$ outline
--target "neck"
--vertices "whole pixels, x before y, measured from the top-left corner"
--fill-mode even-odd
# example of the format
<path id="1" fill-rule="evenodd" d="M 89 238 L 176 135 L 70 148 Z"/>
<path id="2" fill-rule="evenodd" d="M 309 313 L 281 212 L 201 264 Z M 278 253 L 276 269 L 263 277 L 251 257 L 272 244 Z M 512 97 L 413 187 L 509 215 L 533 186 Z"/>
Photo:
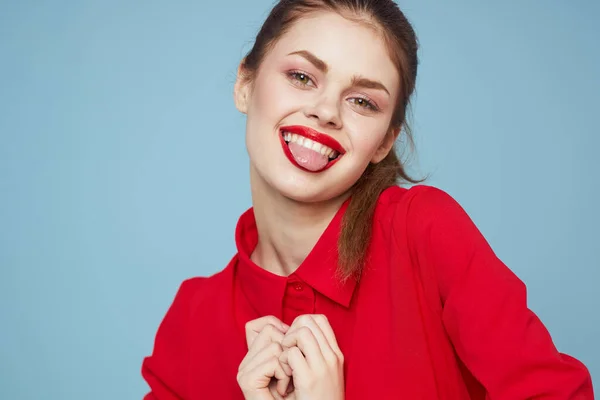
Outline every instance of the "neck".
<path id="1" fill-rule="evenodd" d="M 260 177 L 255 177 L 256 173 L 251 173 L 252 200 L 258 235 L 258 243 L 251 257 L 252 261 L 263 268 L 277 275 L 287 276 L 294 272 L 307 256 L 315 245 L 345 200 L 349 197 L 349 192 L 328 201 L 312 203 L 301 202 L 285 197 L 265 183 Z"/>

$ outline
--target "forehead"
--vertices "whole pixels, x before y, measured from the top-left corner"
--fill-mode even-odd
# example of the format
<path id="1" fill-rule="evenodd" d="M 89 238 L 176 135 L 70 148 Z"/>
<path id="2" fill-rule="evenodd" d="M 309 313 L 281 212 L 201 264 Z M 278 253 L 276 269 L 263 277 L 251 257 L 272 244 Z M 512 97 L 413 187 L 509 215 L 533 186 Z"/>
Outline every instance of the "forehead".
<path id="1" fill-rule="evenodd" d="M 398 71 L 390 57 L 386 44 L 381 34 L 377 32 L 375 28 L 367 24 L 350 20 L 336 13 L 330 12 L 315 12 L 298 19 L 291 27 L 277 42 L 272 50 L 273 56 L 278 57 L 283 57 L 293 51 L 304 50 L 309 51 L 328 64 L 330 72 L 341 77 L 351 77 L 355 75 L 379 81 L 391 89 L 397 88 L 399 81 Z"/>

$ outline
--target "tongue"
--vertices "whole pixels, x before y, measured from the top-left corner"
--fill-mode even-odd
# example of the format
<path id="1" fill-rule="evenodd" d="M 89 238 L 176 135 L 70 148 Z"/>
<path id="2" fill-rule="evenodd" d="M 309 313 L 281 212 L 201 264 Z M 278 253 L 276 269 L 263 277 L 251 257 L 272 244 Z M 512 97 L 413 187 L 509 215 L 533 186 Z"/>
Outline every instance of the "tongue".
<path id="1" fill-rule="evenodd" d="M 298 144 L 296 143 L 289 143 L 289 149 L 297 163 L 301 166 L 310 171 L 318 171 L 324 168 L 327 164 L 329 160 L 327 156 Z"/>

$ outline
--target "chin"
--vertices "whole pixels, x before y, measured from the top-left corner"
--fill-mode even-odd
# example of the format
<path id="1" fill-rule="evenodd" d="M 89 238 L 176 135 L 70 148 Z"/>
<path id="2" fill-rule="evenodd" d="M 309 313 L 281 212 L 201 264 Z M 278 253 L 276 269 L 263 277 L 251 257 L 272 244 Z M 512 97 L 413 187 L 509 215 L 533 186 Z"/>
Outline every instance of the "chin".
<path id="1" fill-rule="evenodd" d="M 333 175 L 317 177 L 309 173 L 293 171 L 285 177 L 280 174 L 276 176 L 265 177 L 266 183 L 276 192 L 284 197 L 297 202 L 306 203 L 315 203 L 328 202 L 346 194 L 351 188 L 356 180 L 348 182 L 340 179 Z"/>
<path id="2" fill-rule="evenodd" d="M 284 187 L 278 190 L 281 195 L 291 200 L 302 203 L 319 203 L 326 202 L 338 197 L 346 191 L 338 191 L 329 189 L 314 187 L 309 189 L 301 187 Z"/>
<path id="3" fill-rule="evenodd" d="M 302 203 L 319 203 L 331 201 L 346 195 L 362 174 L 361 168 L 351 168 L 344 162 L 333 165 L 329 168 L 317 173 L 305 171 L 300 168 L 283 155 L 283 152 L 273 157 L 265 157 L 271 152 L 265 152 L 261 149 L 250 148 L 249 154 L 251 163 L 251 179 L 254 190 L 263 190 L 275 196 L 280 195 L 290 200 Z"/>

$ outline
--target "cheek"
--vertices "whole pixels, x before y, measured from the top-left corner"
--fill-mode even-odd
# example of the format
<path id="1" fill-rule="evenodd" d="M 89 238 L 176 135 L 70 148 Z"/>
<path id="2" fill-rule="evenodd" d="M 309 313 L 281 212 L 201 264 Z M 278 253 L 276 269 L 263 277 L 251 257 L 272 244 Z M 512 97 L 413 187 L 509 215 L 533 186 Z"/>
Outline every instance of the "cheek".
<path id="1" fill-rule="evenodd" d="M 349 134 L 353 149 L 361 158 L 370 159 L 382 143 L 387 132 L 388 124 L 381 121 L 367 120 L 369 119 L 354 118 L 352 130 Z"/>
<path id="2" fill-rule="evenodd" d="M 252 108 L 256 109 L 257 114 L 260 115 L 261 120 L 266 120 L 266 122 L 277 122 L 288 112 L 298 106 L 298 101 L 297 96 L 294 96 L 293 89 L 290 84 L 285 81 L 285 78 L 273 72 L 263 74 L 255 83 L 254 92 L 252 100 Z"/>

